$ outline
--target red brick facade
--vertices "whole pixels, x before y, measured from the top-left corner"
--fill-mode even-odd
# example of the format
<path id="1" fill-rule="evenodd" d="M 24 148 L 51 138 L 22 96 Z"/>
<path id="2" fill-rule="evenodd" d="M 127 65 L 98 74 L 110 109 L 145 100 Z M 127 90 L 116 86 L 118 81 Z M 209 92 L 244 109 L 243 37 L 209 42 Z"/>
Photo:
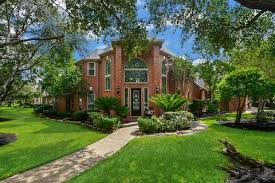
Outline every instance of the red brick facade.
<path id="1" fill-rule="evenodd" d="M 144 114 L 145 106 L 145 91 L 148 90 L 148 98 L 158 93 L 162 93 L 162 61 L 164 60 L 170 63 L 172 56 L 162 48 L 163 41 L 156 41 L 150 48 L 150 50 L 143 54 L 137 56 L 137 58 L 143 60 L 147 66 L 147 82 L 125 82 L 125 65 L 129 62 L 127 58 L 123 53 L 122 48 L 116 42 L 112 42 L 112 47 L 107 49 L 100 53 L 98 57 L 94 55 L 77 62 L 76 65 L 83 68 L 83 79 L 86 92 L 93 92 L 96 98 L 106 96 L 114 96 L 120 98 L 122 105 L 125 105 L 125 89 L 128 90 L 128 105 L 130 110 L 130 114 L 132 117 L 132 93 L 132 89 L 140 90 L 140 115 Z M 181 94 L 187 98 L 204 98 L 204 90 L 194 82 L 191 82 L 183 88 L 179 88 L 177 83 L 168 76 L 169 64 L 167 64 L 166 79 L 167 77 L 167 93 L 174 93 L 179 90 L 181 90 Z M 84 91 L 84 95 L 80 96 L 75 96 L 72 100 L 72 105 L 71 110 L 88 110 L 87 97 Z M 105 64 L 107 60 L 111 63 L 111 87 L 109 91 L 105 90 Z M 89 62 L 95 62 L 95 76 L 88 76 L 88 68 Z M 155 107 L 153 103 L 149 102 L 149 109 L 154 110 L 157 115 L 161 111 Z"/>

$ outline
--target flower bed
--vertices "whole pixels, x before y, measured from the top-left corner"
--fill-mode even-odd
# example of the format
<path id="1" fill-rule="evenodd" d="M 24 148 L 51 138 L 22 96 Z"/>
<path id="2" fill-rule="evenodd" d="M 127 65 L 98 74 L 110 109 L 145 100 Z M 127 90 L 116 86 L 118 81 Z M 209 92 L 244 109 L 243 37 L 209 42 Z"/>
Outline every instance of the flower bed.
<path id="1" fill-rule="evenodd" d="M 166 112 L 161 116 L 160 117 L 152 116 L 151 118 L 147 117 L 139 117 L 138 120 L 138 124 L 141 131 L 141 132 L 146 133 L 152 133 L 169 132 L 173 132 L 180 131 L 188 129 L 190 129 L 191 125 L 191 122 L 193 118 L 194 117 L 192 113 L 185 111 L 178 111 L 176 112 Z"/>

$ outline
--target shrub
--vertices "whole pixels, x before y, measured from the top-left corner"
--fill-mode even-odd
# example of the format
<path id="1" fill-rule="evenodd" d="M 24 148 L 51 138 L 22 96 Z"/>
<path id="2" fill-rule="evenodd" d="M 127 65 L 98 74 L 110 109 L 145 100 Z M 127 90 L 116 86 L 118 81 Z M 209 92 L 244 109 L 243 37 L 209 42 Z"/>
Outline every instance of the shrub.
<path id="1" fill-rule="evenodd" d="M 116 117 L 103 117 L 102 119 L 102 123 L 100 129 L 101 129 L 106 132 L 110 132 L 111 131 L 116 127 L 118 126 L 120 122 L 118 118 Z"/>
<path id="2" fill-rule="evenodd" d="M 264 111 L 256 113 L 256 118 L 257 122 L 266 122 L 270 120 L 275 120 L 275 112 L 273 111 Z"/>
<path id="3" fill-rule="evenodd" d="M 101 97 L 96 99 L 94 105 L 95 109 L 107 115 L 110 115 L 111 110 L 113 110 L 115 106 L 119 105 L 119 99 L 115 97 Z"/>
<path id="4" fill-rule="evenodd" d="M 117 106 L 114 106 L 113 110 L 117 113 L 115 114 L 121 118 L 125 117 L 128 113 L 128 107 L 124 106 L 116 105 Z"/>
<path id="5" fill-rule="evenodd" d="M 37 113 L 43 113 L 52 112 L 54 109 L 52 105 L 46 104 L 37 104 L 35 105 L 34 106 L 34 112 Z"/>
<path id="6" fill-rule="evenodd" d="M 86 121 L 87 120 L 89 116 L 88 113 L 87 113 L 83 111 L 77 111 L 72 114 L 72 119 L 78 121 Z"/>
<path id="7" fill-rule="evenodd" d="M 142 132 L 149 133 L 153 133 L 158 132 L 159 127 L 158 120 L 154 115 L 152 118 L 144 117 L 138 117 L 138 120 L 137 118 L 139 128 Z"/>
<path id="8" fill-rule="evenodd" d="M 219 112 L 219 102 L 217 101 L 213 101 L 213 103 L 209 103 L 207 106 L 207 112 L 210 113 L 215 113 Z"/>
<path id="9" fill-rule="evenodd" d="M 94 126 L 99 129 L 103 131 L 108 132 L 112 131 L 112 130 L 120 125 L 120 121 L 119 118 L 115 117 L 111 117 L 105 116 L 102 114 L 98 112 L 93 112 L 89 114 L 92 120 Z"/>
<path id="10" fill-rule="evenodd" d="M 71 113 L 69 112 L 56 112 L 56 115 L 63 118 L 71 116 Z"/>
<path id="11" fill-rule="evenodd" d="M 187 102 L 187 99 L 182 98 L 180 95 L 176 94 L 159 94 L 157 95 L 152 97 L 151 100 L 152 102 L 156 104 L 156 106 L 161 108 L 162 110 L 166 112 L 171 111 L 175 111 L 179 110 L 182 106 L 184 104 Z"/>
<path id="12" fill-rule="evenodd" d="M 149 133 L 166 132 L 173 132 L 186 129 L 190 127 L 190 122 L 193 118 L 194 117 L 192 113 L 185 111 L 179 111 L 175 112 L 165 112 L 162 116 L 158 118 L 154 116 L 152 118 L 144 117 L 139 117 L 138 120 L 138 124 L 141 131 L 145 133 Z"/>
<path id="13" fill-rule="evenodd" d="M 198 99 L 193 99 L 191 105 L 190 103 L 189 108 L 191 112 L 192 113 L 196 115 L 201 115 L 203 111 L 203 109 L 204 109 L 206 105 L 206 101 Z"/>

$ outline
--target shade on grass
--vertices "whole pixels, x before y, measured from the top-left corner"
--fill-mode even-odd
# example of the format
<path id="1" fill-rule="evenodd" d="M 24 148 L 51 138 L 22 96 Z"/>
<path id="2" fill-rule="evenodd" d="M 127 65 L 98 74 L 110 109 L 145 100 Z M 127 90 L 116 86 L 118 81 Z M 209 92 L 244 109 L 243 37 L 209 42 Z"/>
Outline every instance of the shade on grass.
<path id="1" fill-rule="evenodd" d="M 4 178 L 51 161 L 82 148 L 106 136 L 101 133 L 76 124 L 58 122 L 37 117 L 32 113 L 32 109 L 0 107 L 0 118 L 10 118 L 13 119 L 5 122 L 0 122 L 0 132 L 13 133 L 17 134 L 17 140 L 14 142 L 0 147 L 0 179 Z"/>
<path id="2" fill-rule="evenodd" d="M 185 136 L 179 137 L 175 136 L 165 137 L 145 137 L 137 138 L 131 142 L 118 153 L 85 172 L 78 177 L 75 177 L 71 182 L 129 182 L 167 182 L 206 183 L 204 182 L 219 183 L 224 182 L 227 175 L 219 166 L 229 164 L 228 159 L 220 153 L 223 147 L 218 143 L 218 139 L 226 139 L 233 143 L 241 152 L 257 159 L 273 162 L 275 162 L 275 132 L 246 131 L 238 129 L 234 129 L 227 127 L 215 124 L 217 117 L 209 117 L 202 120 L 210 126 L 206 131 L 190 136 Z M 233 119 L 235 114 L 230 114 L 225 117 Z M 249 117 L 249 115 L 244 115 L 244 117 Z"/>

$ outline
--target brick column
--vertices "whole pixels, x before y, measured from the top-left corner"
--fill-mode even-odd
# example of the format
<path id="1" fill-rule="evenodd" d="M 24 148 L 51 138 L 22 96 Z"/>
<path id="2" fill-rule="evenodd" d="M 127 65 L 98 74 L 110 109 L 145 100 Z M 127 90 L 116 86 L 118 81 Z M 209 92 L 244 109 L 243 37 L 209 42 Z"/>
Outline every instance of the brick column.
<path id="1" fill-rule="evenodd" d="M 114 68 L 113 66 L 113 71 L 114 77 L 112 77 L 113 79 L 111 83 L 112 87 L 112 94 L 117 97 L 121 99 L 122 97 L 122 84 L 123 74 L 122 76 L 123 69 L 122 65 L 123 60 L 122 49 L 119 45 L 115 45 L 115 58 L 113 62 Z M 116 89 L 119 89 L 119 93 L 116 92 Z"/>
<path id="2" fill-rule="evenodd" d="M 161 70 L 160 53 L 160 46 L 158 45 L 153 45 L 152 52 L 152 59 L 150 63 L 149 74 L 149 78 L 150 85 L 149 83 L 150 89 L 150 96 L 157 94 L 156 91 L 157 87 L 159 87 L 160 92 L 158 93 L 161 93 Z M 160 109 L 159 109 L 154 106 L 155 113 L 156 115 L 160 115 L 161 112 Z"/>

